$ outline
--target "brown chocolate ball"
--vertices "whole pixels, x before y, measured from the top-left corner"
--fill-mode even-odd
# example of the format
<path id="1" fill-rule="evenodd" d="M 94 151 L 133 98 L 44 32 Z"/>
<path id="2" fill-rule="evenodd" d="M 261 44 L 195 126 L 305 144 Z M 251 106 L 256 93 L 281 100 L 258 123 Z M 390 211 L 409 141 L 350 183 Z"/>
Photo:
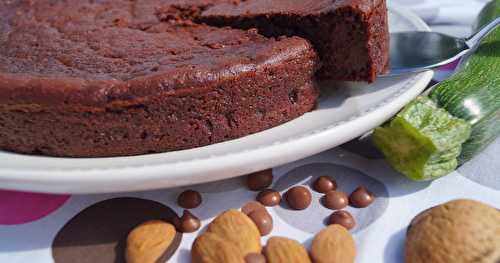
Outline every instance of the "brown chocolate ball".
<path id="1" fill-rule="evenodd" d="M 263 236 L 267 235 L 272 231 L 273 227 L 273 221 L 271 215 L 266 211 L 268 210 L 263 210 L 257 209 L 259 210 L 255 210 L 248 215 L 253 222 L 254 222 L 258 229 L 262 237 Z"/>
<path id="2" fill-rule="evenodd" d="M 256 200 L 262 204 L 270 207 L 278 205 L 281 201 L 281 194 L 277 191 L 270 189 L 266 189 L 262 191 L 257 195 Z"/>
<path id="3" fill-rule="evenodd" d="M 200 193 L 196 191 L 192 190 L 186 190 L 179 195 L 177 200 L 179 205 L 183 208 L 188 209 L 192 209 L 198 207 L 202 202 L 202 198 Z"/>
<path id="4" fill-rule="evenodd" d="M 178 230 L 181 232 L 186 233 L 191 233 L 196 231 L 200 228 L 201 224 L 200 220 L 190 212 L 188 210 L 184 210 L 183 214 L 180 219 L 180 225 Z"/>
<path id="5" fill-rule="evenodd" d="M 245 263 L 266 263 L 266 259 L 264 255 L 256 253 L 249 253 L 249 254 L 245 256 Z"/>
<path id="6" fill-rule="evenodd" d="M 349 230 L 353 228 L 356 224 L 354 219 L 352 215 L 347 211 L 343 210 L 338 210 L 340 211 L 336 211 L 329 216 L 328 223 L 329 225 L 336 224 L 340 225 L 344 227 Z"/>
<path id="7" fill-rule="evenodd" d="M 336 190 L 337 186 L 335 179 L 332 178 L 327 176 L 319 176 L 315 181 L 313 185 L 313 189 L 318 192 L 321 193 L 326 193 L 333 190 Z"/>
<path id="8" fill-rule="evenodd" d="M 373 193 L 367 190 L 367 188 L 363 186 L 360 186 L 353 191 L 349 197 L 349 202 L 351 206 L 358 208 L 363 208 L 367 207 L 374 202 L 375 197 Z"/>
<path id="9" fill-rule="evenodd" d="M 252 201 L 247 203 L 241 208 L 241 212 L 247 215 L 248 215 L 252 212 L 256 210 L 263 210 L 267 211 L 265 207 L 259 202 L 255 201 Z"/>
<path id="10" fill-rule="evenodd" d="M 346 193 L 339 191 L 329 191 L 323 198 L 323 205 L 327 208 L 335 210 L 341 209 L 345 208 L 348 204 L 349 203 L 349 199 Z"/>
<path id="11" fill-rule="evenodd" d="M 306 187 L 302 186 L 297 186 L 290 188 L 285 194 L 285 198 L 290 208 L 297 210 L 302 210 L 307 208 L 311 203 L 312 197 L 311 193 Z"/>
<path id="12" fill-rule="evenodd" d="M 247 185 L 250 190 L 255 191 L 259 191 L 263 190 L 267 188 L 272 184 L 273 180 L 273 178 L 272 169 L 262 171 L 258 172 L 247 175 Z"/>

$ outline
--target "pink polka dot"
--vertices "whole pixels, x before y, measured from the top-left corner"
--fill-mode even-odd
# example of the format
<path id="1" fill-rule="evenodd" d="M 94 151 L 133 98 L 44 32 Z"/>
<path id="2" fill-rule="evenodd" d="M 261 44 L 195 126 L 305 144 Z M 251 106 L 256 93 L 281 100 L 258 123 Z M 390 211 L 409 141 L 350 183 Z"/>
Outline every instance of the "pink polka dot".
<path id="1" fill-rule="evenodd" d="M 460 61 L 461 60 L 457 60 L 449 64 L 443 66 L 438 69 L 442 70 L 446 70 L 451 71 L 455 70 L 455 69 L 458 65 Z"/>
<path id="2" fill-rule="evenodd" d="M 48 215 L 64 204 L 70 196 L 68 195 L 56 195 L 33 193 L 0 190 L 0 225 L 11 225 L 27 223 L 37 220 Z"/>

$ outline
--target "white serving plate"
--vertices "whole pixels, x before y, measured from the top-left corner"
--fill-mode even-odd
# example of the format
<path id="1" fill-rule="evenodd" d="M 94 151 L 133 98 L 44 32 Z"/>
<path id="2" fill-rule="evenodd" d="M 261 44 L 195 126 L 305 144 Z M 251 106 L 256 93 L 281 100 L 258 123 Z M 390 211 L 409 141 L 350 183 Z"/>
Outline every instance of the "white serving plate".
<path id="1" fill-rule="evenodd" d="M 388 78 L 382 78 L 370 85 L 361 83 L 330 83 L 323 86 L 318 109 L 281 126 L 239 139 L 199 148 L 174 152 L 128 157 L 73 159 L 22 155 L 0 151 L 0 188 L 55 193 L 95 193 L 133 191 L 172 187 L 219 180 L 237 176 L 295 161 L 342 144 L 363 134 L 386 121 L 411 100 L 420 94 L 431 80 L 433 72 Z M 389 21 L 391 31 L 419 30 L 430 31 L 429 27 L 414 14 L 400 7 L 392 5 L 390 9 Z"/>

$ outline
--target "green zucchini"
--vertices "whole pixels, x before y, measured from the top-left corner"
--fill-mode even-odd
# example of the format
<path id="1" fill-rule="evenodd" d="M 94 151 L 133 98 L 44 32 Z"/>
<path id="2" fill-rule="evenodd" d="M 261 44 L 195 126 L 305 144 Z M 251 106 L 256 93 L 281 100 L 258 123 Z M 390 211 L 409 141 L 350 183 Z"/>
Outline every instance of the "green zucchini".
<path id="1" fill-rule="evenodd" d="M 493 0 L 488 3 L 482 10 L 479 15 L 474 27 L 475 30 L 478 30 L 492 21 L 500 15 L 500 1 L 497 0 Z"/>
<path id="2" fill-rule="evenodd" d="M 459 165 L 469 160 L 482 150 L 500 135 L 500 27 L 482 41 L 479 47 L 456 74 L 449 79 L 435 86 L 431 91 L 428 97 L 420 97 L 410 103 L 388 123 L 374 130 L 373 137 L 374 143 L 383 153 L 388 161 L 395 169 L 411 179 L 419 181 L 430 180 L 446 175 L 455 169 Z M 500 16 L 500 0 L 495 0 L 487 5 L 483 10 L 477 24 L 478 28 Z"/>
<path id="3" fill-rule="evenodd" d="M 414 100 L 409 104 L 387 124 L 382 127 L 376 128 L 373 134 L 373 139 L 375 144 L 383 153 L 388 161 L 395 169 L 413 180 L 429 180 L 437 178 L 454 170 L 458 166 L 457 158 L 461 152 L 461 146 L 470 137 L 471 127 L 466 121 L 454 117 L 443 109 L 438 108 L 436 104 L 427 97 L 423 96 Z"/>

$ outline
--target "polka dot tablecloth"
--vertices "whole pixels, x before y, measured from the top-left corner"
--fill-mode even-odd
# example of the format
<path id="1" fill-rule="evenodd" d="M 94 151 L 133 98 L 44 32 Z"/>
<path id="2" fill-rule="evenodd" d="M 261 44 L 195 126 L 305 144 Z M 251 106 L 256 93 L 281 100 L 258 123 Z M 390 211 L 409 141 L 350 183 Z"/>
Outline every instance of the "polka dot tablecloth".
<path id="1" fill-rule="evenodd" d="M 129 229 L 148 218 L 167 217 L 173 213 L 181 214 L 182 209 L 175 204 L 177 195 L 188 188 L 202 192 L 203 202 L 201 206 L 191 211 L 200 218 L 204 226 L 219 213 L 230 208 L 238 208 L 255 197 L 256 193 L 246 190 L 244 176 L 224 181 L 181 188 L 128 194 L 91 195 L 67 196 L 25 193 L 6 191 L 0 191 L 0 262 L 55 262 L 59 263 L 100 262 L 123 262 L 123 241 Z M 293 186 L 302 185 L 309 188 L 313 180 L 322 175 L 332 175 L 337 181 L 338 189 L 348 193 L 363 184 L 377 196 L 376 201 L 367 208 L 360 209 L 351 207 L 346 208 L 355 216 L 357 224 L 352 231 L 357 244 L 357 262 L 402 262 L 406 227 L 414 216 L 427 208 L 453 199 L 464 198 L 479 200 L 494 206 L 500 204 L 500 180 L 498 180 L 500 144 L 500 138 L 475 159 L 461 167 L 455 172 L 434 182 L 420 183 L 410 181 L 393 171 L 370 143 L 370 138 L 361 138 L 337 148 L 309 158 L 273 169 L 274 179 L 272 187 L 282 193 Z M 292 211 L 285 204 L 268 209 L 274 220 L 274 229 L 270 236 L 279 235 L 290 237 L 300 241 L 309 247 L 312 235 L 320 230 L 331 211 L 320 205 L 320 194 L 313 191 L 313 201 L 310 207 L 302 211 Z M 190 262 L 189 249 L 197 233 L 180 236 L 178 247 L 173 252 L 169 262 Z"/>

